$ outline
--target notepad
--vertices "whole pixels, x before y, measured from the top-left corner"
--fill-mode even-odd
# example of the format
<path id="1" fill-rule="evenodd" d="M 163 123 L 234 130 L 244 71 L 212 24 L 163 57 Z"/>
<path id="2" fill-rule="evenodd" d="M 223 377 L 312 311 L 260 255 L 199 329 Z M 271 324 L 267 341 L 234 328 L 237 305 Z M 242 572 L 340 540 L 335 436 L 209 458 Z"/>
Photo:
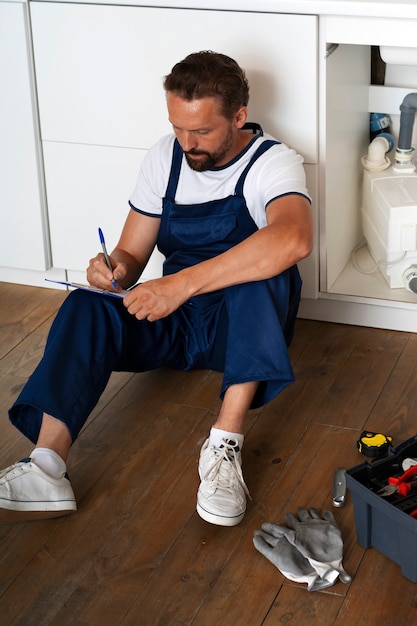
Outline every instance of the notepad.
<path id="1" fill-rule="evenodd" d="M 128 292 L 127 290 L 123 290 L 120 292 L 116 292 L 105 290 L 89 285 L 72 282 L 61 281 L 45 278 L 45 281 L 66 286 L 75 289 L 80 289 L 101 295 L 119 298 L 123 298 Z"/>

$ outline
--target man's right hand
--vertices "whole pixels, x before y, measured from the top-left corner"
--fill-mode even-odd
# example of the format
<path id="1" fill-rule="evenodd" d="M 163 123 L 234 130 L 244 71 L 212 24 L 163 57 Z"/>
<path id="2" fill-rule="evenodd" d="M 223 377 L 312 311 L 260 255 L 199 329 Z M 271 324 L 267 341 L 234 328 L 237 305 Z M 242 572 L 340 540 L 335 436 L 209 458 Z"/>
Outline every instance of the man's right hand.
<path id="1" fill-rule="evenodd" d="M 86 272 L 87 279 L 90 285 L 102 289 L 109 291 L 114 291 L 112 280 L 118 281 L 124 279 L 127 272 L 127 266 L 123 263 L 115 263 L 110 255 L 110 261 L 113 268 L 113 272 L 110 271 L 106 263 L 105 258 L 103 253 L 98 253 L 94 258 L 90 259 Z M 122 291 L 122 287 L 118 285 L 118 291 Z"/>

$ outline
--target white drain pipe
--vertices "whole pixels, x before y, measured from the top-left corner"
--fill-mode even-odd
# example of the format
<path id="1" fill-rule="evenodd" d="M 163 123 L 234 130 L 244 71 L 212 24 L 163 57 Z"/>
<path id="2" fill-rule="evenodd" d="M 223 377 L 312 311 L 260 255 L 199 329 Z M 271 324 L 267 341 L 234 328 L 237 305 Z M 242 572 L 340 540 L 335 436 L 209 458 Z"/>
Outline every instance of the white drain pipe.
<path id="1" fill-rule="evenodd" d="M 362 157 L 361 162 L 364 168 L 370 171 L 375 171 L 373 172 L 381 171 L 388 168 L 391 164 L 390 160 L 385 154 L 391 150 L 392 146 L 390 142 L 384 134 L 379 134 L 369 145 L 367 155 Z"/>

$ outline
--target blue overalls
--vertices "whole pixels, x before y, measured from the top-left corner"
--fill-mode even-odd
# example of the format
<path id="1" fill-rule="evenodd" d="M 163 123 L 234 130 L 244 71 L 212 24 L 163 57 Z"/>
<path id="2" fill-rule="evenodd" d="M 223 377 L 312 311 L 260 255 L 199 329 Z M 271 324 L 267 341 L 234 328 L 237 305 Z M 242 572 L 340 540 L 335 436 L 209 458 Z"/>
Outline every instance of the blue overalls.
<path id="1" fill-rule="evenodd" d="M 184 370 L 203 368 L 224 371 L 221 398 L 230 385 L 253 381 L 260 382 L 252 404 L 252 409 L 266 404 L 294 380 L 286 346 L 291 342 L 301 289 L 301 280 L 297 268 L 293 267 L 271 279 L 241 284 L 194 297 L 166 318 L 152 322 L 138 320 L 127 312 L 121 300 L 80 290 L 72 291 L 62 305 L 52 325 L 42 359 L 9 412 L 11 422 L 36 444 L 43 411 L 65 422 L 74 441 L 105 388 L 112 371 L 143 372 L 163 365 Z M 165 197 L 157 246 L 165 256 L 164 274 L 169 274 L 219 254 L 250 236 L 258 229 L 247 208 L 243 193 L 244 180 L 253 162 L 275 142 L 269 140 L 262 143 L 239 179 L 234 194 L 226 198 L 195 205 L 179 205 L 174 202 L 183 156 L 179 143 L 175 141 L 171 170 Z"/>

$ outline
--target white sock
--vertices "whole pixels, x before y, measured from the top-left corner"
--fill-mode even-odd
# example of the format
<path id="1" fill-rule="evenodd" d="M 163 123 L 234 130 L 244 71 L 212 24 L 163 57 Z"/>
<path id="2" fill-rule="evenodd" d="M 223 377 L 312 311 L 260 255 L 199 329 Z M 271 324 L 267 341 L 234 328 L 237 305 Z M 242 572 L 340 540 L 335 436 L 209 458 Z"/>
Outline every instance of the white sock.
<path id="1" fill-rule="evenodd" d="M 58 479 L 62 478 L 66 472 L 66 465 L 64 461 L 56 452 L 51 449 L 45 448 L 35 448 L 31 454 L 30 457 L 33 463 L 53 478 Z"/>
<path id="2" fill-rule="evenodd" d="M 222 439 L 232 440 L 236 441 L 240 449 L 242 449 L 244 438 L 244 434 L 235 433 L 212 427 L 210 433 L 209 441 L 209 445 L 212 445 L 218 448 L 222 443 Z"/>

